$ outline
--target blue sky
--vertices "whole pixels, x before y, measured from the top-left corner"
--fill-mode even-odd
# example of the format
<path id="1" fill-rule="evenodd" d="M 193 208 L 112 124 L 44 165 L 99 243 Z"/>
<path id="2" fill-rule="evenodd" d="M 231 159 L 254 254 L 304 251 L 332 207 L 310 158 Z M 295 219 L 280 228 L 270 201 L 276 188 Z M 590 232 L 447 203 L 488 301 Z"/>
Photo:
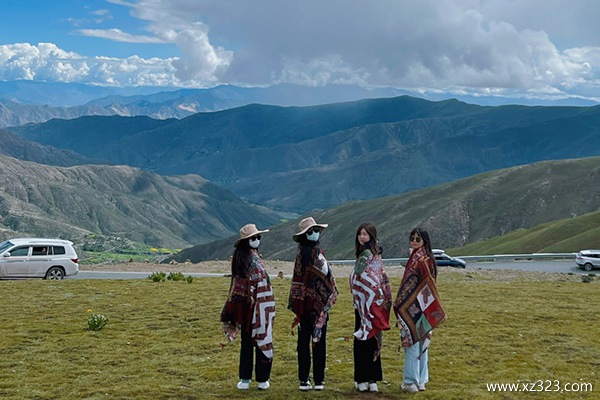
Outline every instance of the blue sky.
<path id="1" fill-rule="evenodd" d="M 292 83 L 317 86 L 334 83 L 395 87 L 426 93 L 446 93 L 556 99 L 572 96 L 600 101 L 600 31 L 597 27 L 600 4 L 597 0 L 316 0 L 289 1 L 270 0 L 3 0 L 0 15 L 0 80 L 32 80 L 85 83 L 113 86 L 211 87 L 223 83 L 250 86 L 262 86 L 278 83 Z"/>

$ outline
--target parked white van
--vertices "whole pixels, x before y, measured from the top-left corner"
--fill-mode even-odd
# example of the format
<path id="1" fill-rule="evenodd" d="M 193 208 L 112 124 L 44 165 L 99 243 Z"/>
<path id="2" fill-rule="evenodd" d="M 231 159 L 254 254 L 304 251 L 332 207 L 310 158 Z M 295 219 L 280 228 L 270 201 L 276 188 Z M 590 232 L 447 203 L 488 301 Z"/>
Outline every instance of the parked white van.
<path id="1" fill-rule="evenodd" d="M 67 276 L 72 276 L 77 274 L 79 270 L 78 258 L 71 241 L 56 239 L 34 238 L 15 238 L 0 243 L 0 279 L 44 278 L 42 279 L 60 280 Z"/>

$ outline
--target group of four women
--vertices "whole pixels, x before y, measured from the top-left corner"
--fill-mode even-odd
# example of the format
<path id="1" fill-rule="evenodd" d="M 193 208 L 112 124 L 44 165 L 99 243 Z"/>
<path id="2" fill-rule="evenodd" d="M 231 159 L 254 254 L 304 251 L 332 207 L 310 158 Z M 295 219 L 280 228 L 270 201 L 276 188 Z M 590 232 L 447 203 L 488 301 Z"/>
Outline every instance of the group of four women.
<path id="1" fill-rule="evenodd" d="M 403 278 L 394 303 L 388 277 L 384 269 L 376 227 L 368 222 L 358 226 L 355 238 L 356 263 L 349 279 L 355 314 L 355 328 L 353 345 L 355 386 L 360 391 L 378 392 L 377 382 L 383 379 L 381 363 L 382 332 L 390 329 L 389 319 L 392 309 L 398 320 L 405 354 L 402 389 L 408 392 L 423 391 L 428 380 L 428 345 L 433 328 L 446 317 L 440 304 L 435 285 L 437 271 L 428 233 L 418 227 L 410 233 L 411 255 L 406 265 Z M 229 340 L 235 339 L 239 333 L 241 337 L 238 389 L 249 389 L 254 367 L 258 389 L 268 389 L 273 355 L 273 319 L 275 315 L 275 302 L 268 275 L 258 252 L 262 234 L 269 230 L 258 230 L 253 223 L 240 228 L 240 237 L 234 244 L 235 249 L 232 260 L 232 279 L 228 297 L 222 312 L 223 332 Z M 300 221 L 298 232 L 292 237 L 298 244 L 289 297 L 288 307 L 295 315 L 292 325 L 292 335 L 297 328 L 297 350 L 299 390 L 323 390 L 326 364 L 326 340 L 329 311 L 336 301 L 338 292 L 334 276 L 319 243 L 320 235 L 328 225 L 317 223 L 311 216 Z M 312 360 L 313 386 L 309 378 Z"/>

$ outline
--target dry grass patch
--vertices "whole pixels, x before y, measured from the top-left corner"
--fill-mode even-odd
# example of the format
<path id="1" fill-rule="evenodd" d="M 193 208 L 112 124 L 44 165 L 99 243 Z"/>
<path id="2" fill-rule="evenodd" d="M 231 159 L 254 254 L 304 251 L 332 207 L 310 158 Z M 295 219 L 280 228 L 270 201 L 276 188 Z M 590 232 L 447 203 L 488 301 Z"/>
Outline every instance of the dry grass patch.
<path id="1" fill-rule="evenodd" d="M 218 319 L 229 285 L 228 278 L 203 278 L 189 284 L 182 282 L 67 280 L 59 282 L 43 281 L 0 281 L 0 338 L 0 399 L 144 399 L 271 398 L 304 399 L 307 395 L 298 391 L 295 339 L 290 333 L 291 312 L 286 309 L 289 279 L 273 279 L 278 314 L 275 323 L 275 357 L 270 390 L 260 393 L 253 382 L 251 390 L 241 393 L 236 389 L 239 341 L 224 347 Z M 488 393 L 486 383 L 534 382 L 538 380 L 558 380 L 563 383 L 588 382 L 596 386 L 600 363 L 599 278 L 583 284 L 579 277 L 555 274 L 499 273 L 445 270 L 439 276 L 439 290 L 450 319 L 434 334 L 430 357 L 430 382 L 427 392 L 411 395 L 400 392 L 403 357 L 398 351 L 398 330 L 385 333 L 383 355 L 384 383 L 379 394 L 368 394 L 364 398 L 491 399 L 525 398 L 525 393 Z M 328 367 L 325 392 L 309 394 L 314 398 L 362 398 L 354 389 L 352 375 L 352 348 L 353 312 L 346 276 L 338 274 L 340 298 L 332 310 L 328 338 Z M 89 308 L 108 317 L 109 323 L 98 332 L 86 330 Z M 594 398 L 594 393 L 527 393 L 527 399 L 557 398 Z M 393 289 L 398 289 L 399 277 L 393 277 Z"/>

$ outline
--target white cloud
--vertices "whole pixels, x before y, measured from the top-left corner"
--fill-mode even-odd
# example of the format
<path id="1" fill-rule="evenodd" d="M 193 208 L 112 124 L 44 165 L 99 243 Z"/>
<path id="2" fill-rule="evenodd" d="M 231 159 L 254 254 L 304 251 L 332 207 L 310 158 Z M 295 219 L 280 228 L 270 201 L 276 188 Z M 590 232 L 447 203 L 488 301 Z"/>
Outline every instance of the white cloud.
<path id="1" fill-rule="evenodd" d="M 102 38 L 120 42 L 137 43 L 165 43 L 167 42 L 156 37 L 140 35 L 133 35 L 126 33 L 119 29 L 114 28 L 112 29 L 81 29 L 77 31 L 80 34 L 86 36 Z"/>
<path id="2" fill-rule="evenodd" d="M 58 68 L 59 49 L 52 55 L 36 54 L 39 45 L 21 49 L 1 47 L 2 53 L 16 52 L 14 56 L 0 56 L 1 73 L 35 76 L 52 71 L 57 75 L 64 71 L 66 79 L 83 79 L 100 83 L 102 79 L 113 84 L 157 84 L 191 86 L 205 86 L 220 83 L 263 85 L 280 82 L 320 85 L 331 83 L 352 83 L 374 86 L 391 86 L 436 92 L 448 90 L 463 93 L 483 94 L 522 93 L 526 95 L 560 96 L 565 94 L 593 96 L 600 79 L 600 44 L 594 17 L 600 9 L 598 1 L 536 0 L 343 0 L 283 2 L 279 0 L 227 0 L 106 0 L 110 3 L 128 8 L 131 16 L 143 23 L 144 35 L 117 26 L 110 29 L 79 29 L 80 34 L 129 43 L 174 43 L 181 52 L 181 56 L 164 59 L 143 59 L 139 57 L 121 59 L 83 58 L 71 53 L 72 61 L 61 60 Z M 103 11 L 99 16 L 108 17 Z"/>
<path id="3" fill-rule="evenodd" d="M 104 57 L 85 57 L 59 49 L 56 45 L 48 43 L 41 43 L 36 46 L 25 43 L 0 46 L 0 80 L 36 80 L 66 82 L 78 82 L 104 85 L 127 86 L 184 86 L 190 82 L 183 82 L 175 77 L 176 70 L 172 65 L 175 59 L 145 59 L 135 56 L 124 59 Z M 198 86 L 202 82 L 191 82 Z"/>

